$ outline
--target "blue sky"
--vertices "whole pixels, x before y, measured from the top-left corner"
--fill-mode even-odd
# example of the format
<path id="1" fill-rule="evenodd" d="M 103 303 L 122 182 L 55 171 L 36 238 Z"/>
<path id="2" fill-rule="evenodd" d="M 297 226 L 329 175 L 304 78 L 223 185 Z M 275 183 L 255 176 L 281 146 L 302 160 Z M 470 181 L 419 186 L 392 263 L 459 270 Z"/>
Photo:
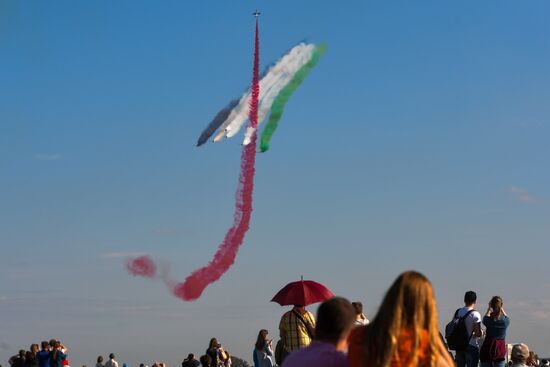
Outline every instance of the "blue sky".
<path id="1" fill-rule="evenodd" d="M 385 290 L 402 270 L 417 269 L 428 275 L 435 285 L 442 324 L 460 304 L 465 290 L 477 290 L 482 310 L 492 295 L 501 294 L 512 320 L 509 341 L 522 341 L 550 356 L 549 200 L 550 174 L 548 170 L 550 119 L 550 31 L 547 23 L 548 1 L 464 1 L 456 3 L 433 1 L 349 1 L 345 5 L 315 1 L 129 1 L 37 2 L 12 0 L 0 2 L 0 245 L 0 361 L 4 361 L 20 347 L 54 336 L 69 344 L 73 365 L 92 364 L 98 354 L 118 353 L 119 360 L 133 363 L 163 359 L 173 366 L 190 352 L 202 353 L 210 337 L 217 336 L 230 352 L 248 359 L 258 329 L 266 327 L 275 335 L 282 309 L 268 301 L 279 288 L 302 275 L 323 282 L 339 295 L 364 302 L 370 315 L 374 315 Z M 196 303 L 184 303 L 170 296 L 161 283 L 129 277 L 121 266 L 127 254 L 150 253 L 158 260 L 171 260 L 173 275 L 181 279 L 210 259 L 230 224 L 240 156 L 240 138 L 196 148 L 195 140 L 216 112 L 245 89 L 251 78 L 253 23 L 251 12 L 261 9 L 261 62 L 264 67 L 300 40 L 328 43 L 327 53 L 289 103 L 269 153 L 258 156 L 252 225 L 234 267 Z"/>

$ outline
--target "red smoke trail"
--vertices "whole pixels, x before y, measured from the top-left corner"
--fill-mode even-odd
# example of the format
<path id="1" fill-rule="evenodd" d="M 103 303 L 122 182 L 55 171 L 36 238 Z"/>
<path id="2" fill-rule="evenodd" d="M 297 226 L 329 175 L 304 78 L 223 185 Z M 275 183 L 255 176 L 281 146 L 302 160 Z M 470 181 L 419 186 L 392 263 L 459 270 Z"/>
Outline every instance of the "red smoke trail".
<path id="1" fill-rule="evenodd" d="M 252 200 L 254 183 L 256 148 L 256 133 L 254 133 L 250 144 L 243 146 L 241 158 L 239 182 L 237 189 L 233 225 L 229 230 L 214 256 L 208 265 L 197 270 L 187 277 L 183 283 L 176 283 L 169 279 L 167 267 L 162 269 L 162 277 L 168 287 L 172 289 L 174 295 L 186 301 L 190 301 L 198 299 L 206 287 L 216 281 L 231 267 L 234 262 L 245 235 L 249 228 L 252 211 Z M 251 127 L 257 127 L 258 119 L 259 73 L 259 40 L 258 19 L 256 19 L 254 59 L 251 100 L 249 108 L 249 119 Z M 154 277 L 156 272 L 156 266 L 149 257 L 143 256 L 127 262 L 127 268 L 130 273 L 137 276 Z"/>
<path id="2" fill-rule="evenodd" d="M 252 200 L 254 183 L 256 148 L 256 134 L 254 134 L 251 143 L 243 147 L 241 159 L 239 182 L 236 194 L 234 221 L 214 256 L 208 265 L 197 270 L 187 277 L 184 282 L 176 285 L 173 290 L 174 295 L 186 301 L 195 300 L 199 298 L 206 287 L 219 279 L 231 267 L 234 262 L 245 235 L 249 228 L 252 211 Z M 259 40 L 258 19 L 256 19 L 254 59 L 251 100 L 249 110 L 250 125 L 256 128 L 258 121 L 259 74 Z"/>
<path id="3" fill-rule="evenodd" d="M 141 276 L 149 278 L 155 277 L 156 273 L 156 266 L 152 259 L 148 256 L 141 256 L 134 259 L 128 260 L 126 263 L 126 267 L 129 273 L 135 276 Z"/>

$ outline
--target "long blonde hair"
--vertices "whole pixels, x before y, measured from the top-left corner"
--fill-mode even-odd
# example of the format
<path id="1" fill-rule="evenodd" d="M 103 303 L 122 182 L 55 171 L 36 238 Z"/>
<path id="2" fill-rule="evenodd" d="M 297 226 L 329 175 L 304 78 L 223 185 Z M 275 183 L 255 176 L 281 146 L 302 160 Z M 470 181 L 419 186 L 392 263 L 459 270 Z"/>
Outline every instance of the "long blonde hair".
<path id="1" fill-rule="evenodd" d="M 438 356 L 438 350 L 439 332 L 437 322 L 437 312 L 434 294 L 432 286 L 428 279 L 420 273 L 413 271 L 406 271 L 399 276 L 387 292 L 378 312 L 375 318 L 365 330 L 364 339 L 364 366 L 375 367 L 385 367 L 389 366 L 393 358 L 398 358 L 399 337 L 404 330 L 411 331 L 413 340 L 411 354 L 407 356 L 405 361 L 400 361 L 401 365 L 419 366 L 418 358 L 421 342 L 420 337 L 421 333 L 427 332 L 429 336 L 425 367 L 435 367 Z"/>

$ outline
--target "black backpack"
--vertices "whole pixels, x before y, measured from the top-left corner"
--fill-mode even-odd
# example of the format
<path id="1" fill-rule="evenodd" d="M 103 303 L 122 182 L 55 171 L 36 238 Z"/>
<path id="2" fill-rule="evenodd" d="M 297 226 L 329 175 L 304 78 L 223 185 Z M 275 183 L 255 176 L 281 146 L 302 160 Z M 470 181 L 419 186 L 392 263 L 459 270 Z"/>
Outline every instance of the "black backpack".
<path id="1" fill-rule="evenodd" d="M 445 330 L 445 339 L 447 340 L 448 348 L 455 351 L 462 351 L 466 350 L 472 335 L 468 335 L 466 327 L 465 320 L 471 313 L 476 310 L 472 309 L 467 312 L 463 317 L 458 317 L 459 310 L 456 311 L 452 320 L 446 325 Z"/>

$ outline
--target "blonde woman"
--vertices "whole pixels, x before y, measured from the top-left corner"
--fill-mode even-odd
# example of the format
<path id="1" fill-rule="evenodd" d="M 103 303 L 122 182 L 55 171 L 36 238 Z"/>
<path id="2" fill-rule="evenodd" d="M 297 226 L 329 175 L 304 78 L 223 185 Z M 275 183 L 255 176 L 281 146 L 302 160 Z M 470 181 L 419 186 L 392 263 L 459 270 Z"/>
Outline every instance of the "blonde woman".
<path id="1" fill-rule="evenodd" d="M 418 272 L 408 271 L 398 277 L 388 291 L 376 316 L 369 325 L 355 328 L 352 332 L 349 339 L 348 359 L 351 367 L 415 367 L 421 365 L 425 367 L 454 367 L 454 363 L 442 342 L 439 335 L 436 304 L 432 285 L 426 277 Z"/>

